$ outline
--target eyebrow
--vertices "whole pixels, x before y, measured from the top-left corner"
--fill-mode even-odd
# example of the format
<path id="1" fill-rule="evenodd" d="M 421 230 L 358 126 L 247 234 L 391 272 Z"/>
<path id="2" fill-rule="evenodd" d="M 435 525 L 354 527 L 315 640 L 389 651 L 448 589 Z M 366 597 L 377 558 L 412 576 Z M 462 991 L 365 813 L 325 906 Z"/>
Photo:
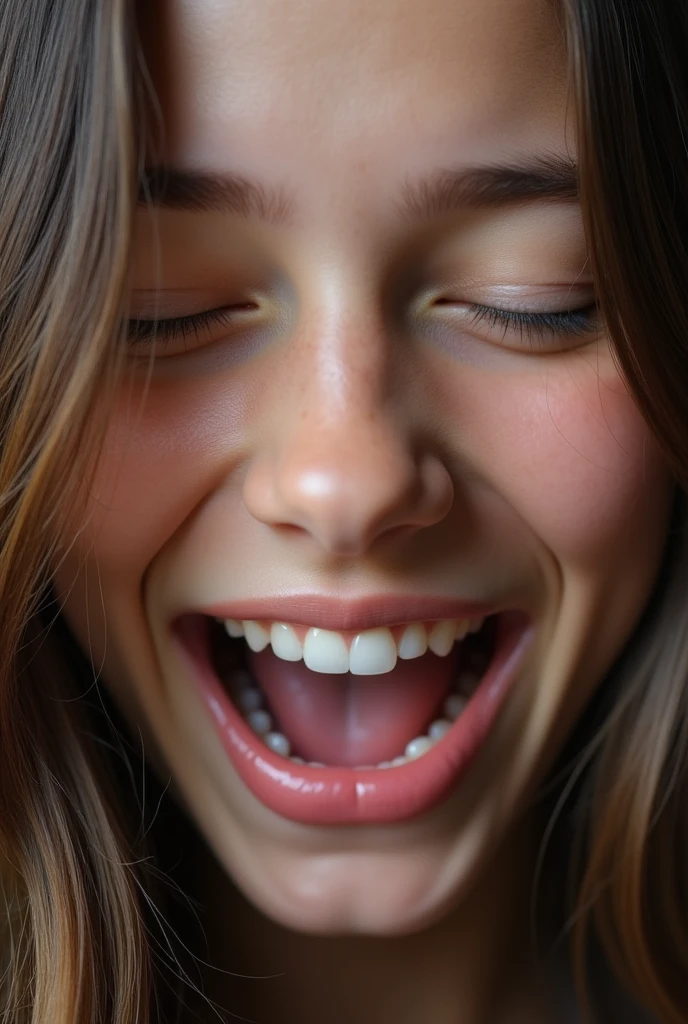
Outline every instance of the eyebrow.
<path id="1" fill-rule="evenodd" d="M 495 208 L 543 201 L 562 202 L 577 202 L 579 197 L 577 164 L 569 158 L 557 156 L 542 156 L 523 164 L 489 165 L 444 172 L 417 181 L 405 180 L 397 206 L 398 212 L 408 220 L 423 220 L 466 209 Z"/>
<path id="2" fill-rule="evenodd" d="M 576 163 L 566 156 L 548 155 L 531 159 L 521 164 L 488 165 L 443 171 L 417 180 L 404 179 L 396 206 L 398 213 L 408 221 L 422 221 L 465 209 L 490 208 L 541 201 L 559 201 L 574 202 L 578 200 L 578 173 Z M 240 175 L 177 169 L 172 167 L 157 166 L 144 169 L 139 184 L 138 203 L 173 210 L 228 213 L 242 218 L 261 220 L 277 226 L 287 224 L 295 209 L 295 202 L 283 188 L 274 188 Z"/>
<path id="3" fill-rule="evenodd" d="M 205 171 L 189 171 L 161 166 L 155 166 L 144 169 L 139 182 L 138 203 L 167 209 L 200 212 L 212 211 L 232 214 L 244 218 L 253 218 L 277 225 L 287 222 L 293 206 L 284 190 L 269 188 L 261 183 L 236 174 L 221 174 Z"/>

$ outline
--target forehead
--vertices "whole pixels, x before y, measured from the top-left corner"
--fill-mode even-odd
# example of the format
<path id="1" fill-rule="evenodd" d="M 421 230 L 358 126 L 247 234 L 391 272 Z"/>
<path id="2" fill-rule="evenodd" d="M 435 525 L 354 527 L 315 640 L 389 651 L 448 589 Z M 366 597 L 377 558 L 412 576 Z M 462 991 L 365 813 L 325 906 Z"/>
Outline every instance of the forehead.
<path id="1" fill-rule="evenodd" d="M 141 15 L 144 45 L 165 122 L 165 157 L 183 165 L 249 170 L 252 165 L 286 172 L 340 174 L 342 166 L 365 173 L 393 160 L 435 164 L 445 160 L 479 162 L 518 156 L 546 143 L 548 149 L 565 146 L 567 77 L 562 32 L 553 0 L 158 0 Z"/>

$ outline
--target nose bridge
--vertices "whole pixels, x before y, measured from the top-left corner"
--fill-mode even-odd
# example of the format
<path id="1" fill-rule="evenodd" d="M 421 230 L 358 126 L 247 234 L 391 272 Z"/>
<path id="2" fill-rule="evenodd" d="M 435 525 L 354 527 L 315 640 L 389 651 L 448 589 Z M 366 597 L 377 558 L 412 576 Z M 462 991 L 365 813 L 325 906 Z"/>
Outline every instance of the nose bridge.
<path id="1" fill-rule="evenodd" d="M 404 413 L 405 396 L 394 390 L 393 342 L 380 323 L 348 314 L 315 322 L 293 344 L 272 412 L 269 436 L 247 473 L 244 496 L 249 511 L 266 524 L 298 526 L 329 552 L 345 554 L 362 553 L 381 535 L 401 526 L 420 528 L 443 517 L 451 503 L 451 480 L 433 457 L 414 451 L 413 430 Z"/>
<path id="2" fill-rule="evenodd" d="M 344 432 L 348 438 L 358 430 L 375 430 L 380 428 L 390 404 L 392 385 L 390 343 L 381 324 L 370 321 L 365 324 L 350 315 L 343 315 L 338 321 L 315 328 L 303 346 L 296 350 L 294 364 L 304 395 L 300 416 L 318 423 L 322 431 Z"/>
<path id="3" fill-rule="evenodd" d="M 331 346 L 318 348 L 316 358 L 305 367 L 305 390 L 298 418 L 289 437 L 285 437 L 281 449 L 281 464 L 285 475 L 283 483 L 287 493 L 294 487 L 293 497 L 298 501 L 301 488 L 307 485 L 309 494 L 319 493 L 324 515 L 327 502 L 333 503 L 329 515 L 335 516 L 338 509 L 352 521 L 354 505 L 360 517 L 378 515 L 408 487 L 413 459 L 394 398 L 399 402 L 401 396 L 393 396 L 386 371 L 388 355 L 380 339 L 339 336 Z"/>

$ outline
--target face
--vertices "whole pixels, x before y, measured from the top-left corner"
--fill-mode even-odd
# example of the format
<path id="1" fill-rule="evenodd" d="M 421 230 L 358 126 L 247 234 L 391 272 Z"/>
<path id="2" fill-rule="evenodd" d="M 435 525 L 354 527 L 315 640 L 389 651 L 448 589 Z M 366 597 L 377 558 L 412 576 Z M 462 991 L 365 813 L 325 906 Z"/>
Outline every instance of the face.
<path id="1" fill-rule="evenodd" d="M 297 930 L 390 934 L 420 927 L 461 902 L 510 833 L 580 712 L 635 627 L 660 563 L 673 486 L 619 373 L 599 323 L 571 167 L 576 156 L 563 45 L 554 11 L 538 0 L 328 0 L 167 0 L 141 28 L 165 130 L 150 133 L 148 189 L 154 203 L 137 211 L 130 352 L 85 517 L 55 576 L 69 622 L 124 710 L 227 871 L 263 911 Z"/>

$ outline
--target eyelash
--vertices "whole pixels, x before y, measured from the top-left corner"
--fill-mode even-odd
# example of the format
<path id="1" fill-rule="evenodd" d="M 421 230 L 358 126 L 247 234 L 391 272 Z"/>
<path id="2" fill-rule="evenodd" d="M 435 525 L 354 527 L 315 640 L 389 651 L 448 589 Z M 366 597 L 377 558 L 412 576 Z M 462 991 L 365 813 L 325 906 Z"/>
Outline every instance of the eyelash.
<path id="1" fill-rule="evenodd" d="M 510 328 L 517 328 L 522 340 L 525 336 L 529 341 L 548 335 L 582 337 L 599 329 L 598 307 L 595 303 L 580 309 L 538 313 L 507 310 L 476 304 L 468 306 L 472 325 L 485 323 L 491 327 L 503 327 L 505 333 Z M 232 314 L 237 310 L 223 308 L 205 311 L 188 316 L 163 319 L 132 319 L 128 321 L 127 335 L 131 343 L 147 343 L 155 340 L 163 343 L 194 333 L 197 337 L 200 330 L 217 325 L 228 326 L 232 325 Z"/>
<path id="2" fill-rule="evenodd" d="M 509 310 L 474 304 L 469 307 L 472 326 L 484 323 L 491 327 L 502 327 L 505 335 L 508 328 L 515 328 L 519 331 L 522 341 L 525 336 L 529 341 L 548 335 L 582 337 L 597 332 L 600 328 L 598 303 L 593 303 L 578 309 L 537 313 Z"/>
<path id="3" fill-rule="evenodd" d="M 232 322 L 232 314 L 236 308 L 231 309 L 223 308 L 205 311 L 188 316 L 163 319 L 129 319 L 127 327 L 127 334 L 131 343 L 146 343 L 154 340 L 164 342 L 193 333 L 198 335 L 199 330 L 220 324 L 224 326 L 230 326 Z"/>

